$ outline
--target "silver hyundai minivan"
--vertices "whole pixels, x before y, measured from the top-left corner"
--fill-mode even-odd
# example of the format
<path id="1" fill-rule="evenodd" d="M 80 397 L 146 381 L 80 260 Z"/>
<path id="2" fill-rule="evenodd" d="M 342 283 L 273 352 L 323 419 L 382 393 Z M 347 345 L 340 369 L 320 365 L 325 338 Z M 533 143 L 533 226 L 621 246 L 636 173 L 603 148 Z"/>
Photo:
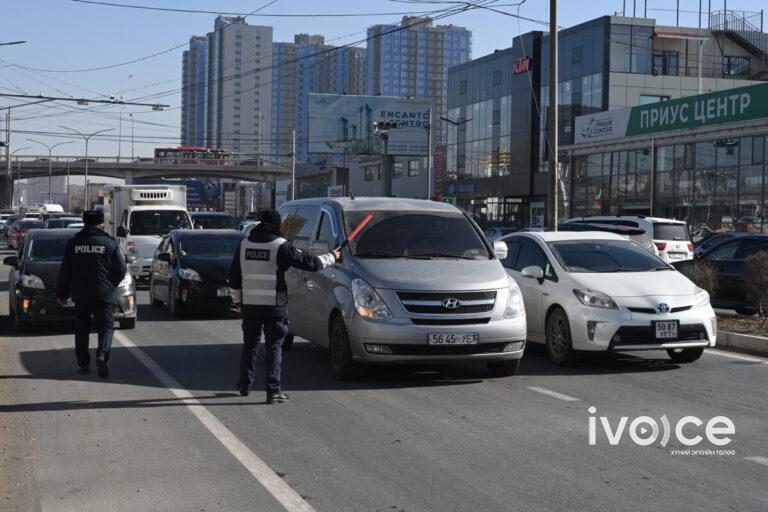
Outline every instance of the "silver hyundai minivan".
<path id="1" fill-rule="evenodd" d="M 361 376 L 363 363 L 433 363 L 464 360 L 484 361 L 493 376 L 515 375 L 524 350 L 526 333 L 526 317 L 521 293 L 515 282 L 508 277 L 499 260 L 507 257 L 504 243 L 492 246 L 472 220 L 454 205 L 430 201 L 395 198 L 320 198 L 285 202 L 279 209 L 283 217 L 282 234 L 298 248 L 317 255 L 336 247 L 371 213 L 372 218 L 343 251 L 343 259 L 335 266 L 314 274 L 290 268 L 286 273 L 291 334 L 307 339 L 329 349 L 334 372 L 342 380 Z"/>

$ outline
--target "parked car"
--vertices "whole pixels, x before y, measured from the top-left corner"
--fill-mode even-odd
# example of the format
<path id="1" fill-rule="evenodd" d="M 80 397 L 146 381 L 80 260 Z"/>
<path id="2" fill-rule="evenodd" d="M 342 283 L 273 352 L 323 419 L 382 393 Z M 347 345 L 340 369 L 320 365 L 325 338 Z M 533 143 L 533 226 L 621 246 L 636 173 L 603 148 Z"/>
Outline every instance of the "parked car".
<path id="1" fill-rule="evenodd" d="M 50 218 L 43 223 L 43 229 L 48 229 L 67 228 L 70 224 L 82 223 L 82 219 L 79 217 L 57 217 L 53 218 Z"/>
<path id="2" fill-rule="evenodd" d="M 237 222 L 231 214 L 224 212 L 190 212 L 193 226 L 196 229 L 237 229 Z"/>
<path id="3" fill-rule="evenodd" d="M 487 237 L 489 241 L 494 242 L 498 240 L 502 237 L 518 230 L 514 227 L 492 227 L 484 230 L 483 233 Z"/>
<path id="4" fill-rule="evenodd" d="M 9 218 L 10 218 L 14 215 L 7 213 L 2 213 L 4 214 L 0 214 L 0 232 L 5 232 L 6 224 Z"/>
<path id="5" fill-rule="evenodd" d="M 193 307 L 226 309 L 231 306 L 230 289 L 228 283 L 230 266 L 238 245 L 243 238 L 243 234 L 235 230 L 174 230 L 161 241 L 152 261 L 149 280 L 149 289 L 151 305 L 156 308 L 160 308 L 167 303 L 172 317 L 180 317 L 186 309 Z"/>
<path id="6" fill-rule="evenodd" d="M 35 219 L 24 218 L 15 220 L 8 228 L 6 234 L 8 238 L 8 246 L 11 248 L 19 248 L 23 242 L 25 235 L 26 237 L 27 232 L 33 229 L 40 229 L 43 225 L 42 221 Z"/>
<path id="7" fill-rule="evenodd" d="M 730 231 L 726 232 L 712 233 L 711 235 L 700 240 L 694 244 L 694 256 L 700 254 L 713 247 L 729 239 L 739 236 L 749 235 L 750 233 Z"/>
<path id="8" fill-rule="evenodd" d="M 528 322 L 528 341 L 543 342 L 552 361 L 559 364 L 568 364 L 575 359 L 578 351 L 618 351 L 664 349 L 672 360 L 681 363 L 692 362 L 700 357 L 704 348 L 714 346 L 716 339 L 716 320 L 708 294 L 659 258 L 620 235 L 597 232 L 544 232 L 513 234 L 502 239 L 508 246 L 508 254 L 503 264 L 522 290 Z"/>
<path id="9" fill-rule="evenodd" d="M 75 231 L 67 229 L 51 229 L 49 230 L 34 230 L 29 233 L 18 255 L 8 256 L 3 260 L 4 264 L 13 267 L 9 275 L 9 306 L 10 314 L 17 331 L 22 331 L 36 323 L 74 319 L 74 303 L 70 300 L 63 306 L 58 305 L 56 298 L 56 284 L 67 242 L 75 235 Z M 128 272 L 115 292 L 114 317 L 118 322 L 121 329 L 131 329 L 135 327 L 136 319 L 136 298 L 135 283 Z"/>
<path id="10" fill-rule="evenodd" d="M 292 333 L 328 348 L 332 367 L 338 378 L 347 379 L 358 377 L 362 372 L 361 363 L 435 363 L 449 361 L 483 361 L 492 375 L 511 375 L 516 373 L 525 346 L 525 314 L 519 288 L 505 273 L 498 259 L 506 256 L 506 244 L 490 244 L 477 225 L 459 209 L 447 203 L 397 198 L 328 198 L 286 202 L 280 208 L 283 218 L 282 232 L 298 249 L 320 255 L 338 246 L 369 214 L 373 217 L 343 251 L 343 260 L 335 266 L 313 274 L 290 268 L 285 274 Z"/>
<path id="11" fill-rule="evenodd" d="M 591 231 L 615 233 L 635 242 L 652 253 L 658 256 L 659 252 L 655 245 L 646 234 L 643 228 L 612 224 L 573 222 L 565 222 L 558 225 L 558 231 Z"/>
<path id="12" fill-rule="evenodd" d="M 746 283 L 749 278 L 745 270 L 745 260 L 758 252 L 768 250 L 768 236 L 760 234 L 732 237 L 702 252 L 696 256 L 696 261 L 705 261 L 710 263 L 714 266 L 718 277 L 716 290 L 712 302 L 714 306 L 719 308 L 734 309 L 738 314 L 754 315 L 758 309 L 750 302 L 746 292 Z M 693 261 L 673 262 L 674 267 L 680 270 L 693 263 Z"/>
<path id="13" fill-rule="evenodd" d="M 692 259 L 694 248 L 685 222 L 673 219 L 638 216 L 602 216 L 597 215 L 570 219 L 564 222 L 594 223 L 618 225 L 636 227 L 643 229 L 649 241 L 655 245 L 658 251 L 658 256 L 665 262 L 679 261 Z"/>

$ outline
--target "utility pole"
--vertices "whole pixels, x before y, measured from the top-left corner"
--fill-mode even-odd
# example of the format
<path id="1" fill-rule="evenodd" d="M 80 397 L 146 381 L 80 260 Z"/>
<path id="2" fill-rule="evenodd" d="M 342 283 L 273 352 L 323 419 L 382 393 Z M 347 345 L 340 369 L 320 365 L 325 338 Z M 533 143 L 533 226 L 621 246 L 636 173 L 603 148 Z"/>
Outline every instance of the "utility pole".
<path id="1" fill-rule="evenodd" d="M 6 199 L 8 204 L 12 206 L 13 200 L 13 184 L 11 175 L 12 173 L 12 166 L 10 158 L 10 140 L 11 118 L 11 109 L 8 107 L 6 117 L 6 132 L 5 147 L 6 153 L 7 175 L 7 183 L 8 191 Z"/>
<path id="2" fill-rule="evenodd" d="M 433 157 L 432 140 L 432 133 L 433 111 L 431 106 L 428 111 L 429 116 L 427 129 L 428 139 L 428 155 L 427 160 L 428 173 L 427 200 L 431 200 L 433 193 L 433 168 L 432 161 Z"/>
<path id="3" fill-rule="evenodd" d="M 291 177 L 291 200 L 295 200 L 296 196 L 295 187 L 296 165 L 296 132 L 294 129 L 292 132 L 292 154 Z"/>
<path id="4" fill-rule="evenodd" d="M 68 164 L 67 167 L 67 212 L 71 212 L 71 198 L 70 179 L 70 168 Z"/>
<path id="5" fill-rule="evenodd" d="M 131 162 L 133 162 L 135 158 L 134 155 L 134 119 L 132 113 L 128 113 L 131 121 Z"/>
<path id="6" fill-rule="evenodd" d="M 9 164 L 8 168 L 10 181 L 9 182 L 9 194 L 10 198 L 9 203 L 13 209 L 14 195 L 13 191 L 14 187 L 14 183 L 12 177 L 12 166 Z M 10 163 L 10 158 L 13 154 L 31 148 L 29 147 L 22 147 L 24 148 L 19 148 L 9 154 L 8 155 L 8 161 Z M 17 158 L 17 180 L 21 180 L 21 165 Z"/>
<path id="7" fill-rule="evenodd" d="M 118 164 L 121 160 L 122 137 L 122 118 L 123 108 L 125 107 L 121 107 L 119 111 L 119 121 L 118 148 Z"/>
<path id="8" fill-rule="evenodd" d="M 48 203 L 51 204 L 52 202 L 52 190 L 51 192 L 52 184 L 52 150 L 59 146 L 67 144 L 72 143 L 72 141 L 67 141 L 63 142 L 50 146 L 43 142 L 37 140 L 31 139 L 27 139 L 28 141 L 33 142 L 40 144 L 44 146 L 48 149 L 49 153 L 49 160 L 48 158 L 49 165 L 48 188 Z"/>
<path id="9" fill-rule="evenodd" d="M 549 40 L 550 44 L 549 75 L 549 131 L 548 135 L 549 143 L 548 168 L 549 173 L 548 180 L 547 224 L 550 231 L 556 231 L 558 223 L 558 184 L 559 180 L 558 163 L 558 41 L 557 14 L 557 0 L 550 0 L 550 21 Z"/>
<path id="10" fill-rule="evenodd" d="M 88 134 L 84 134 L 74 129 L 63 126 L 59 126 L 59 127 L 73 132 L 82 137 L 85 141 L 85 164 L 84 175 L 85 173 L 84 184 L 85 188 L 84 193 L 84 210 L 89 210 L 89 199 L 88 176 L 88 168 L 89 164 L 88 151 L 89 143 L 90 139 L 96 135 L 114 130 L 114 128 L 102 130 Z"/>

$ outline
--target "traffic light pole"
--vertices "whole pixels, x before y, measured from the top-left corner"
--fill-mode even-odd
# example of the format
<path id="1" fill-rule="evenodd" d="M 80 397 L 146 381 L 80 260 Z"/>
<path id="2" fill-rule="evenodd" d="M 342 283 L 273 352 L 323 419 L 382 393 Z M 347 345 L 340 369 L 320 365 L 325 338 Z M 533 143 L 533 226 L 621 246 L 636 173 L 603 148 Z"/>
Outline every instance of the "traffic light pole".
<path id="1" fill-rule="evenodd" d="M 427 173 L 428 174 L 427 193 L 427 200 L 431 200 L 433 196 L 434 179 L 433 164 L 432 162 L 433 158 L 432 125 L 433 119 L 433 110 L 430 106 L 429 111 L 429 116 L 427 129 L 428 141 Z"/>

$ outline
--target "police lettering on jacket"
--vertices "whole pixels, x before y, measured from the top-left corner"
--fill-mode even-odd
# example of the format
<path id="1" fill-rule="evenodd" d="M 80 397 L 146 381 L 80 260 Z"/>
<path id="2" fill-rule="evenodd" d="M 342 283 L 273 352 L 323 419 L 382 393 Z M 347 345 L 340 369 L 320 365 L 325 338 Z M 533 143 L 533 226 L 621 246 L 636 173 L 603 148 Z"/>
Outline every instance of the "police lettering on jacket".
<path id="1" fill-rule="evenodd" d="M 84 245 L 75 245 L 74 250 L 75 254 L 106 254 L 106 246 Z"/>

